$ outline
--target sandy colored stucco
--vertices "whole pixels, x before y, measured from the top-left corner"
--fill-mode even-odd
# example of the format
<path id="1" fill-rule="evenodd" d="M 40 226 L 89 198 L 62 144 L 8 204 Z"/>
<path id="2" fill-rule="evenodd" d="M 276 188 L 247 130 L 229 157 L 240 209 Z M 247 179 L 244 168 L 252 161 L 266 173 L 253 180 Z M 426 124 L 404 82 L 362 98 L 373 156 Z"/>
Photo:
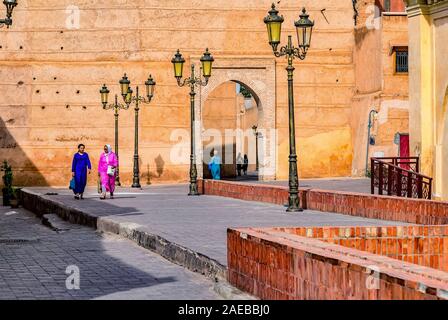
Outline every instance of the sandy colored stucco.
<path id="1" fill-rule="evenodd" d="M 142 184 L 188 180 L 188 161 L 173 161 L 173 147 L 179 142 L 172 137 L 175 130 L 189 131 L 189 103 L 188 88 L 178 88 L 172 75 L 171 56 L 179 47 L 189 63 L 196 61 L 207 46 L 225 71 L 215 70 L 214 74 L 222 83 L 233 80 L 250 82 L 251 77 L 259 80 L 263 108 L 259 116 L 259 127 L 277 130 L 274 177 L 282 179 L 288 176 L 288 116 L 285 59 L 275 59 L 267 42 L 266 30 L 262 20 L 270 5 L 270 1 L 208 1 L 166 0 L 125 2 L 117 0 L 89 2 L 83 1 L 21 1 L 15 12 L 13 28 L 0 31 L 1 85 L 3 92 L 0 98 L 0 145 L 1 159 L 8 158 L 16 172 L 16 183 L 26 185 L 46 184 L 53 185 L 66 185 L 69 179 L 71 157 L 80 141 L 85 143 L 95 165 L 103 144 L 113 142 L 113 112 L 101 110 L 98 90 L 103 83 L 107 83 L 112 93 L 118 93 L 118 81 L 124 72 L 128 74 L 133 86 L 137 83 L 141 85 L 151 72 L 157 83 L 155 100 L 149 105 L 143 105 L 140 114 L 140 148 Z M 286 22 L 284 36 L 293 32 L 292 26 L 301 6 L 306 6 L 316 24 L 312 47 L 305 62 L 295 61 L 295 90 L 297 137 L 300 176 L 305 177 L 350 176 L 354 170 L 352 160 L 360 157 L 365 146 L 354 138 L 363 134 L 364 127 L 354 117 L 357 113 L 362 120 L 370 104 L 364 101 L 354 102 L 355 89 L 358 85 L 359 65 L 355 60 L 357 50 L 362 50 L 355 37 L 352 1 L 301 1 L 300 6 L 291 0 L 282 2 L 280 8 Z M 120 158 L 122 183 L 129 184 L 131 180 L 133 145 L 133 110 L 120 112 Z M 81 12 L 80 29 L 67 29 L 67 6 L 77 4 Z M 206 104 L 203 87 L 197 96 L 198 106 Z M 324 8 L 329 24 L 320 12 Z M 266 67 L 263 72 L 251 68 Z M 202 111 L 197 107 L 198 117 Z"/>
<path id="2" fill-rule="evenodd" d="M 446 110 L 448 93 L 448 68 L 446 62 L 448 51 L 447 43 L 448 37 L 448 0 L 429 4 L 410 1 L 408 9 L 410 38 L 410 56 L 412 68 L 410 72 L 410 114 L 411 140 L 412 147 L 421 152 L 422 166 L 422 171 L 427 175 L 434 177 L 434 183 L 433 196 L 437 199 L 448 199 L 448 154 L 446 146 L 448 142 L 447 117 Z"/>
<path id="3" fill-rule="evenodd" d="M 369 146 L 369 158 L 376 153 L 389 157 L 398 156 L 398 145 L 394 144 L 394 137 L 396 133 L 409 133 L 408 74 L 395 74 L 395 56 L 394 47 L 406 47 L 408 43 L 408 29 L 407 17 L 402 13 L 389 13 L 382 16 L 376 22 L 368 15 L 360 15 L 360 25 L 355 29 L 356 50 L 354 55 L 355 59 L 356 83 L 355 94 L 353 98 L 351 118 L 352 137 L 354 148 L 354 156 L 352 170 L 352 175 L 359 175 L 364 174 L 366 166 L 368 119 L 371 110 L 376 110 L 379 114 L 374 121 L 371 133 L 375 138 L 375 146 Z M 359 11 L 370 13 L 367 9 L 371 3 L 365 2 Z M 392 6 L 398 9 L 399 5 Z"/>

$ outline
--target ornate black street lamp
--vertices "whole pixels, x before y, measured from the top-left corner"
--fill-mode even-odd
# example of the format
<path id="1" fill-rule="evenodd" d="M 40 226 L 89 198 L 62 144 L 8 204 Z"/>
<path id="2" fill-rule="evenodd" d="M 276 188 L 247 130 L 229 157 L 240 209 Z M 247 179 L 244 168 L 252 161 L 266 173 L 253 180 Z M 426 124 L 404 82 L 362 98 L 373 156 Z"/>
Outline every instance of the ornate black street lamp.
<path id="1" fill-rule="evenodd" d="M 259 171 L 259 163 L 258 146 L 258 142 L 260 134 L 259 130 L 258 132 L 258 128 L 255 124 L 252 128 L 254 134 L 256 139 L 256 171 Z"/>
<path id="2" fill-rule="evenodd" d="M 295 69 L 293 63 L 294 57 L 304 61 L 311 42 L 311 38 L 314 22 L 310 20 L 304 7 L 299 20 L 295 22 L 298 42 L 298 47 L 294 47 L 292 43 L 292 37 L 288 35 L 288 44 L 280 49 L 280 51 L 277 50 L 280 43 L 281 35 L 281 27 L 284 20 L 283 16 L 279 16 L 274 3 L 272 7 L 264 21 L 267 26 L 268 35 L 270 44 L 276 57 L 286 56 L 288 60 L 287 72 L 288 76 L 289 124 L 289 142 L 290 146 L 289 165 L 289 195 L 288 212 L 293 212 L 304 211 L 300 208 L 299 189 L 299 184 L 297 168 L 297 160 L 295 138 L 294 100 L 293 89 L 293 73 Z"/>
<path id="3" fill-rule="evenodd" d="M 191 119 L 191 143 L 190 166 L 190 185 L 189 196 L 198 196 L 199 194 L 198 190 L 196 161 L 195 148 L 195 133 L 194 129 L 195 113 L 195 90 L 196 86 L 207 86 L 212 70 L 212 66 L 214 59 L 209 52 L 208 47 L 200 60 L 202 65 L 202 74 L 205 80 L 202 80 L 201 77 L 196 77 L 194 64 L 191 65 L 191 73 L 190 77 L 185 79 L 182 82 L 183 72 L 183 68 L 185 61 L 178 49 L 177 52 L 171 61 L 173 64 L 175 77 L 179 86 L 182 87 L 186 85 L 190 86 Z"/>
<path id="4" fill-rule="evenodd" d="M 108 89 L 106 85 L 107 84 L 104 84 L 100 91 L 102 104 L 104 110 L 108 110 L 112 109 L 114 110 L 115 124 L 115 152 L 117 156 L 117 158 L 119 158 L 119 154 L 118 131 L 118 125 L 119 111 L 120 109 L 125 110 L 129 109 L 129 106 L 125 104 L 119 104 L 118 101 L 118 95 L 115 95 L 115 100 L 114 104 L 109 104 L 108 106 L 108 95 L 110 91 Z M 119 164 L 116 169 L 116 179 L 115 183 L 117 186 L 121 186 L 119 175 Z"/>
<path id="5" fill-rule="evenodd" d="M 145 83 L 146 91 L 146 97 L 139 95 L 139 88 L 140 87 L 136 86 L 136 94 L 137 95 L 133 96 L 133 91 L 130 86 L 130 82 L 125 73 L 123 77 L 119 82 L 123 99 L 128 108 L 132 102 L 135 102 L 135 128 L 134 151 L 133 180 L 132 188 L 141 188 L 140 182 L 139 171 L 139 165 L 138 142 L 138 127 L 139 105 L 140 103 L 149 104 L 153 97 L 154 93 L 154 89 L 156 84 L 151 75 Z"/>
<path id="6" fill-rule="evenodd" d="M 0 19 L 0 27 L 3 27 L 1 26 L 6 25 L 8 29 L 12 24 L 12 14 L 14 9 L 17 5 L 17 0 L 4 0 L 3 3 L 5 5 L 6 9 L 6 18 L 4 19 Z"/>
<path id="7" fill-rule="evenodd" d="M 102 103 L 104 109 L 115 109 L 115 149 L 118 158 L 118 110 L 121 109 L 128 110 L 132 102 L 135 102 L 135 119 L 134 154 L 133 177 L 133 181 L 132 188 L 141 188 L 140 182 L 139 171 L 138 139 L 138 120 L 139 104 L 142 103 L 149 104 L 154 96 L 154 90 L 156 84 L 151 75 L 145 83 L 146 91 L 146 97 L 142 96 L 139 96 L 139 86 L 136 87 L 136 97 L 133 96 L 133 91 L 130 86 L 130 82 L 125 73 L 123 78 L 119 81 L 121 92 L 125 105 L 119 104 L 117 94 L 115 97 L 115 104 L 108 105 L 108 97 L 109 91 L 105 84 L 101 90 L 100 89 Z M 119 175 L 117 166 L 117 175 L 116 184 L 120 186 Z"/>

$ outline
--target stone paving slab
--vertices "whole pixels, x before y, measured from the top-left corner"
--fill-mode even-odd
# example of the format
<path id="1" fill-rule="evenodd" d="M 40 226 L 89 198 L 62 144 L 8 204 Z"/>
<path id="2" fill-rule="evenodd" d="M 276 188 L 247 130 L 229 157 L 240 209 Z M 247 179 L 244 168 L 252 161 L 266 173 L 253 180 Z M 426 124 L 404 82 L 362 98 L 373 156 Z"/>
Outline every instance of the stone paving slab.
<path id="1" fill-rule="evenodd" d="M 104 201 L 100 200 L 94 189 L 89 189 L 86 193 L 86 199 L 81 201 L 75 200 L 69 190 L 44 188 L 29 188 L 24 191 L 40 194 L 43 198 L 58 202 L 94 217 L 106 218 L 118 224 L 131 225 L 150 234 L 157 235 L 175 243 L 211 258 L 225 266 L 227 262 L 227 248 L 226 244 L 227 228 L 248 227 L 332 226 L 364 226 L 387 225 L 401 225 L 405 223 L 398 222 L 377 220 L 338 214 L 314 211 L 309 210 L 302 213 L 287 214 L 282 206 L 264 203 L 250 202 L 220 197 L 209 196 L 187 197 L 188 185 L 168 185 L 146 187 L 142 190 L 121 188 L 117 189 L 116 198 Z M 44 195 L 49 192 L 55 192 L 59 195 Z"/>
<path id="2" fill-rule="evenodd" d="M 371 180 L 368 178 L 327 178 L 323 179 L 299 179 L 300 188 L 308 188 L 324 190 L 341 191 L 363 193 L 367 194 L 371 194 Z M 263 184 L 281 186 L 288 187 L 288 180 L 262 181 L 258 181 L 258 177 L 254 176 L 248 176 L 246 177 L 239 177 L 228 181 L 235 181 L 243 183 L 256 184 Z"/>
<path id="3" fill-rule="evenodd" d="M 169 262 L 158 255 L 142 248 L 132 242 L 115 236 L 101 235 L 90 228 L 64 222 L 60 223 L 66 231 L 58 233 L 42 225 L 40 219 L 25 210 L 0 207 L 0 300 L 12 300 L 93 299 L 150 299 L 154 300 L 169 299 L 215 300 L 221 298 L 213 289 L 214 283 L 201 276 Z M 68 290 L 66 286 L 66 269 L 69 265 L 78 266 L 80 273 L 80 290 Z"/>

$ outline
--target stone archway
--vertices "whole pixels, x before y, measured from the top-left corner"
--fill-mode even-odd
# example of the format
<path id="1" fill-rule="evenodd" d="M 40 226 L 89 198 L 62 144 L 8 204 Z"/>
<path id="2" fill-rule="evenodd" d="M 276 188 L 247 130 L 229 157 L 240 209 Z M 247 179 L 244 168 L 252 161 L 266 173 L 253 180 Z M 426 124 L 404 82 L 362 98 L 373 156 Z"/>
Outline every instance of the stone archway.
<path id="1" fill-rule="evenodd" d="M 203 152 L 202 137 L 203 128 L 202 119 L 202 107 L 210 93 L 223 83 L 230 81 L 237 82 L 243 85 L 254 93 L 258 108 L 258 123 L 259 131 L 262 132 L 261 141 L 264 147 L 259 150 L 260 163 L 259 180 L 268 180 L 275 179 L 277 167 L 276 164 L 277 143 L 276 126 L 276 113 L 275 102 L 276 94 L 275 61 L 273 58 L 258 57 L 251 58 L 229 57 L 215 57 L 215 61 L 212 76 L 207 86 L 201 88 L 196 100 L 195 111 L 195 115 L 197 120 L 195 125 L 196 131 L 196 147 L 197 161 L 199 176 L 202 177 L 204 156 Z"/>

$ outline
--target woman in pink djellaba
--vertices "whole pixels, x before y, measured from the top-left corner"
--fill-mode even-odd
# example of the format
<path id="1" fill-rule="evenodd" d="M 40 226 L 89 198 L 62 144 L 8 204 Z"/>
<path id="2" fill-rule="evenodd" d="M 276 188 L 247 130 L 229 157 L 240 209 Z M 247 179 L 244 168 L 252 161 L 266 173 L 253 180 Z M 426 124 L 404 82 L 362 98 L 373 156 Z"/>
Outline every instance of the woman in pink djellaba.
<path id="1" fill-rule="evenodd" d="M 104 151 L 101 155 L 99 161 L 98 170 L 98 174 L 100 178 L 102 189 L 102 193 L 100 199 L 106 199 L 106 193 L 109 192 L 112 200 L 114 196 L 116 173 L 116 168 L 118 165 L 118 159 L 116 155 L 112 150 L 110 145 L 104 145 Z"/>

